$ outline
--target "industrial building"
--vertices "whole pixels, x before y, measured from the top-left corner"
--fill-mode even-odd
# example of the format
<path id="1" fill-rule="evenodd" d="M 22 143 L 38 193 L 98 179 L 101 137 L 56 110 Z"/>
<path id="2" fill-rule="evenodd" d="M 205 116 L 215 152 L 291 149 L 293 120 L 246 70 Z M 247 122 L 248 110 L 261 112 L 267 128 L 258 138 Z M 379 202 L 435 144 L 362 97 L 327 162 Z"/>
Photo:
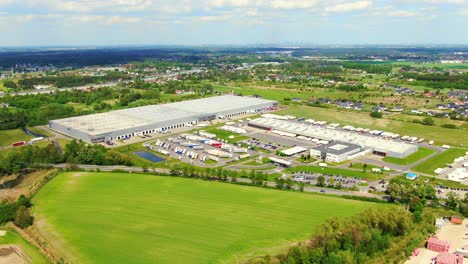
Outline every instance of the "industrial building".
<path id="1" fill-rule="evenodd" d="M 339 129 L 323 126 L 310 124 L 305 122 L 298 122 L 287 120 L 282 120 L 266 118 L 258 118 L 249 122 L 249 126 L 256 128 L 273 131 L 280 131 L 283 133 L 288 133 L 289 136 L 302 136 L 325 141 L 332 141 L 336 140 L 343 142 L 360 146 L 365 149 L 370 149 L 376 155 L 393 157 L 398 158 L 403 158 L 417 151 L 419 146 L 387 138 L 360 133 L 356 133 Z"/>
<path id="2" fill-rule="evenodd" d="M 322 145 L 315 147 L 310 150 L 310 155 L 317 158 L 321 159 L 325 158 L 326 161 L 331 162 L 342 162 L 349 159 L 354 155 L 364 150 L 360 146 L 348 143 L 342 142 L 330 142 L 330 143 Z"/>
<path id="3" fill-rule="evenodd" d="M 92 143 L 124 139 L 134 136 L 143 135 L 159 131 L 164 131 L 186 126 L 188 124 L 194 124 L 219 118 L 229 118 L 245 114 L 251 114 L 261 112 L 265 110 L 273 110 L 278 106 L 276 101 L 250 97 L 244 97 L 227 95 L 219 96 L 165 104 L 139 107 L 88 115 L 49 121 L 49 127 L 54 130 L 78 139 Z"/>

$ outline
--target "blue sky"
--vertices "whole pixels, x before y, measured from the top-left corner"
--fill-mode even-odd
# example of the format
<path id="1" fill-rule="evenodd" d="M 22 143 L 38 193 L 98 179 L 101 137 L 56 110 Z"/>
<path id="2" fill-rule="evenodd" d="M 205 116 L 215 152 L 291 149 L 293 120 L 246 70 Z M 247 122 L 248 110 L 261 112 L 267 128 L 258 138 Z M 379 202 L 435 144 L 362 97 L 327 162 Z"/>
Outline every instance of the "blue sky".
<path id="1" fill-rule="evenodd" d="M 87 45 L 139 45 L 146 44 L 165 45 L 169 44 L 198 45 L 305 43 L 314 45 L 345 44 L 468 44 L 468 0 L 273 0 L 85 0 L 0 0 L 0 46 Z"/>

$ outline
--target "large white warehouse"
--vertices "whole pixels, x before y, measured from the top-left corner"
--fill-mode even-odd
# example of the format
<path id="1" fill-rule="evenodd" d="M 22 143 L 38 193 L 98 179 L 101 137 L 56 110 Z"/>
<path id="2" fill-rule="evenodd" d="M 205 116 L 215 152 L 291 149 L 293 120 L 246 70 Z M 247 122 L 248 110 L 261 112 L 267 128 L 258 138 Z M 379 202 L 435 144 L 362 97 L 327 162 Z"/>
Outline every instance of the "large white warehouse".
<path id="1" fill-rule="evenodd" d="M 379 155 L 399 158 L 403 158 L 419 150 L 417 145 L 416 145 L 379 137 L 375 136 L 361 134 L 329 128 L 322 126 L 311 125 L 311 124 L 295 122 L 287 120 L 280 120 L 265 118 L 258 118 L 249 122 L 249 126 L 267 130 L 275 130 L 287 132 L 296 135 L 300 135 L 328 141 L 339 141 L 360 146 L 366 149 L 371 149 L 373 153 Z"/>
<path id="2" fill-rule="evenodd" d="M 276 101 L 257 98 L 225 95 L 166 104 L 145 106 L 101 113 L 49 121 L 50 128 L 57 131 L 78 139 L 92 143 L 126 138 L 140 134 L 145 134 L 152 133 L 158 130 L 168 130 L 184 126 L 187 124 L 193 124 L 218 118 L 227 118 L 239 115 L 260 112 L 266 110 L 272 110 L 278 106 Z"/>

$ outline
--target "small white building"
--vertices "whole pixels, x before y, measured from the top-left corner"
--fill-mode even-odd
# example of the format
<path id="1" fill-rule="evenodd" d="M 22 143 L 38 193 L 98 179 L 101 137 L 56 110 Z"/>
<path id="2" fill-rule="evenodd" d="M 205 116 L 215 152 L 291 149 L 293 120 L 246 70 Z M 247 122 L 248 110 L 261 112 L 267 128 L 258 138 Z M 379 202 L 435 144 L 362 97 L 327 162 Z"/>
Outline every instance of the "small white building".
<path id="1" fill-rule="evenodd" d="M 325 161 L 330 162 L 341 162 L 349 159 L 349 157 L 364 150 L 360 146 L 348 143 L 335 141 L 327 144 L 312 148 L 310 151 L 310 155 L 320 159 L 325 156 Z"/>

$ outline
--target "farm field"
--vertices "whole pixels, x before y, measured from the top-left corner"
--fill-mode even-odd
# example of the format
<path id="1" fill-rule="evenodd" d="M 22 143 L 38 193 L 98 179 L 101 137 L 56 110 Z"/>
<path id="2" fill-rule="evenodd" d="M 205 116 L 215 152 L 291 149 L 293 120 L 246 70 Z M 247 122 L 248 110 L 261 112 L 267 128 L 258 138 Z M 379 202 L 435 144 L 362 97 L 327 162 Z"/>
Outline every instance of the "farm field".
<path id="1" fill-rule="evenodd" d="M 407 165 L 412 164 L 417 161 L 422 159 L 434 153 L 435 151 L 436 150 L 427 148 L 421 147 L 419 147 L 418 151 L 404 158 L 402 158 L 386 157 L 382 159 L 385 163 L 386 162 L 399 165 Z"/>
<path id="2" fill-rule="evenodd" d="M 315 107 L 305 106 L 289 106 L 288 109 L 278 111 L 277 114 L 288 115 L 286 114 L 293 115 L 297 117 L 301 117 L 340 123 L 340 125 L 351 125 L 356 127 L 360 127 L 374 129 L 378 129 L 402 135 L 416 136 L 428 140 L 434 140 L 437 145 L 448 144 L 453 146 L 468 147 L 468 142 L 461 139 L 465 138 L 466 131 L 459 129 L 449 129 L 436 126 L 426 126 L 416 123 L 393 120 L 385 118 L 373 118 L 369 116 L 369 113 L 362 113 Z"/>
<path id="3" fill-rule="evenodd" d="M 28 258 L 24 260 L 29 262 L 24 263 L 45 264 L 50 264 L 49 260 L 40 252 L 38 248 L 35 247 L 25 240 L 17 233 L 10 228 L 2 227 L 1 230 L 6 232 L 4 235 L 0 236 L 0 248 L 7 245 L 10 246 L 19 247 L 20 249 Z M 8 261 L 3 259 L 5 257 L 3 253 L 0 257 L 0 263 L 9 263 L 4 261 Z M 9 259 L 9 261 L 14 261 L 13 259 Z M 5 247 L 2 251 L 7 250 Z M 10 255 L 15 255 L 14 253 Z M 16 259 L 17 260 L 20 258 Z"/>
<path id="4" fill-rule="evenodd" d="M 468 150 L 466 149 L 455 148 L 451 148 L 423 162 L 412 168 L 413 171 L 419 172 L 432 175 L 436 175 L 434 172 L 435 169 L 440 168 L 444 168 L 446 164 L 451 163 L 453 163 L 454 159 L 465 155 L 465 154 Z"/>
<path id="5" fill-rule="evenodd" d="M 0 146 L 6 146 L 10 145 L 15 142 L 22 141 L 26 141 L 32 139 L 33 137 L 25 133 L 20 129 L 14 129 L 10 130 L 0 130 Z"/>
<path id="6" fill-rule="evenodd" d="M 43 236 L 51 247 L 73 263 L 233 263 L 254 255 L 279 252 L 293 242 L 306 239 L 318 224 L 331 217 L 344 218 L 377 204 L 312 194 L 298 193 L 188 179 L 123 173 L 101 173 L 69 172 L 58 176 L 37 193 L 33 200 L 34 205 L 33 214 L 36 218 L 36 230 Z"/>

